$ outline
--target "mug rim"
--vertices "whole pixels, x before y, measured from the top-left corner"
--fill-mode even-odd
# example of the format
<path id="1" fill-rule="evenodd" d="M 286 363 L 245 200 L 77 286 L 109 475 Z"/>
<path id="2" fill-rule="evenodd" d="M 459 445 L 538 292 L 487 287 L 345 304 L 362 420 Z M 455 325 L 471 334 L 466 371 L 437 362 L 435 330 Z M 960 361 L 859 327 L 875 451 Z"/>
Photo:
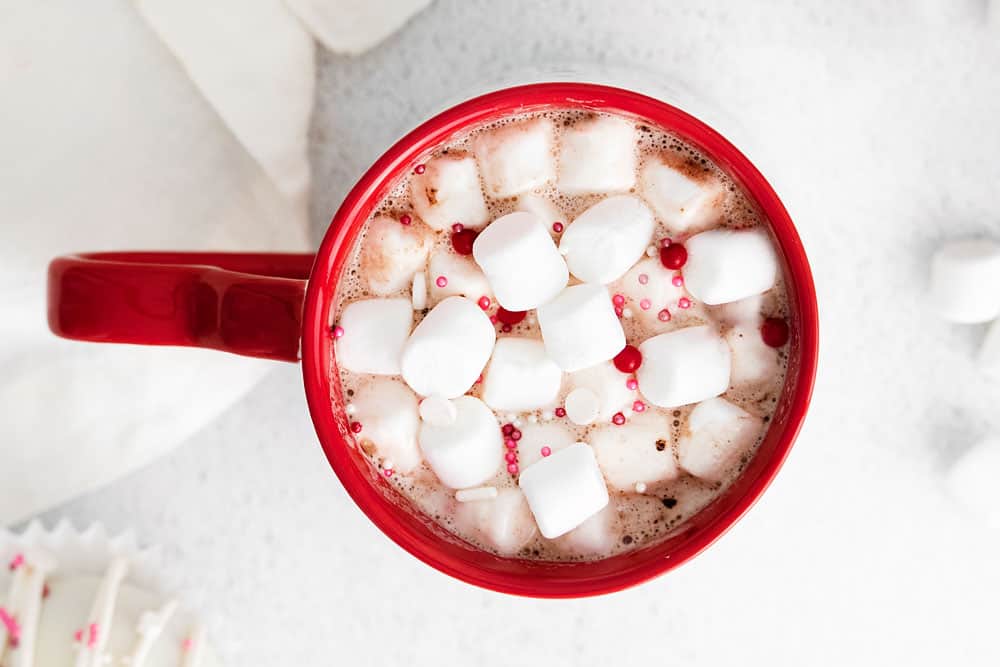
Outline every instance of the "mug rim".
<path id="1" fill-rule="evenodd" d="M 720 134 L 700 120 L 665 102 L 622 88 L 582 82 L 546 82 L 503 88 L 464 101 L 430 118 L 392 145 L 361 177 L 336 212 L 320 246 L 306 292 L 302 336 L 302 367 L 307 400 L 316 431 L 329 463 L 354 502 L 383 533 L 419 560 L 457 579 L 497 592 L 543 598 L 569 598 L 604 594 L 628 588 L 658 576 L 685 563 L 716 541 L 749 510 L 770 484 L 786 458 L 802 426 L 811 398 L 818 361 L 818 308 L 810 266 L 794 224 L 775 191 L 747 157 Z M 329 315 L 340 273 L 356 238 L 355 232 L 394 183 L 411 167 L 456 133 L 487 122 L 490 118 L 526 112 L 542 108 L 580 108 L 637 116 L 696 145 L 742 186 L 762 211 L 784 256 L 793 343 L 797 343 L 798 353 L 788 364 L 797 368 L 795 387 L 783 387 L 784 421 L 767 460 L 759 461 L 761 444 L 747 468 L 729 487 L 735 487 L 753 466 L 758 469 L 741 494 L 670 553 L 609 574 L 563 581 L 491 571 L 447 554 L 440 538 L 429 539 L 399 517 L 402 510 L 391 503 L 352 459 L 350 439 L 344 420 L 339 420 L 333 405 L 333 384 L 330 380 L 332 337 Z M 682 528 L 728 494 L 729 488 L 681 524 Z"/>

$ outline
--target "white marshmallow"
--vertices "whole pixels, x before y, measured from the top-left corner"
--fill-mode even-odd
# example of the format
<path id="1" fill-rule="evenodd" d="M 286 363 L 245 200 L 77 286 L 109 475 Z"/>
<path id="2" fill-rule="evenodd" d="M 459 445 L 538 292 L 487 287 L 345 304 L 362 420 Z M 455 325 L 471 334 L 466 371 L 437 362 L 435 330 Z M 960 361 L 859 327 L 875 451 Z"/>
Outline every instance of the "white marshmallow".
<path id="1" fill-rule="evenodd" d="M 455 398 L 465 393 L 477 380 L 492 352 L 496 336 L 495 330 L 489 319 L 476 303 L 463 297 L 448 297 L 433 308 L 416 327 L 403 347 L 400 362 L 401 374 L 407 383 L 421 396 L 438 395 L 445 398 Z M 343 341 L 350 334 L 346 332 Z"/>
<path id="2" fill-rule="evenodd" d="M 564 552 L 582 556 L 594 556 L 608 554 L 615 545 L 618 539 L 617 530 L 619 517 L 613 500 L 603 509 L 586 520 L 580 525 L 556 540 L 557 547 Z"/>
<path id="3" fill-rule="evenodd" d="M 687 164 L 682 157 L 664 153 L 651 159 L 641 168 L 639 177 L 642 195 L 653 207 L 657 214 L 673 233 L 683 233 L 702 228 L 718 219 L 725 196 L 725 190 L 721 182 L 714 174 L 697 165 Z"/>
<path id="4" fill-rule="evenodd" d="M 554 236 L 558 234 L 553 228 L 554 222 L 560 222 L 564 224 L 564 230 L 567 218 L 564 212 L 554 203 L 549 199 L 543 196 L 531 193 L 527 193 L 518 197 L 516 206 L 516 210 L 531 213 L 541 220 L 546 229 Z"/>
<path id="5" fill-rule="evenodd" d="M 764 297 L 760 293 L 743 299 L 710 307 L 711 316 L 718 321 L 731 326 L 740 326 L 759 327 L 763 320 Z"/>
<path id="6" fill-rule="evenodd" d="M 671 417 L 667 414 L 656 412 L 635 413 L 624 425 L 608 424 L 594 430 L 589 438 L 600 467 L 609 486 L 620 491 L 633 492 L 637 484 L 647 484 L 676 479 L 678 472 L 671 443 Z M 658 442 L 663 443 L 662 449 L 658 447 Z"/>
<path id="7" fill-rule="evenodd" d="M 461 396 L 453 401 L 456 411 L 456 420 L 448 425 L 437 425 L 426 422 L 421 423 L 418 437 L 420 448 L 427 463 L 443 484 L 451 488 L 468 488 L 484 483 L 495 475 L 501 466 L 503 455 L 503 444 L 499 425 L 494 414 L 483 402 L 473 396 Z"/>
<path id="8" fill-rule="evenodd" d="M 577 388 L 568 393 L 565 400 L 565 406 L 566 416 L 574 423 L 580 425 L 587 425 L 596 420 L 600 406 L 599 398 L 596 393 L 587 388 Z"/>
<path id="9" fill-rule="evenodd" d="M 678 300 L 685 295 L 683 287 L 673 285 L 674 272 L 666 269 L 657 257 L 643 259 L 637 263 L 613 286 L 613 290 L 628 298 L 633 315 L 637 316 L 644 324 L 657 330 L 673 329 L 686 318 L 698 312 L 697 305 L 686 310 L 677 308 Z M 664 323 L 657 318 L 662 309 L 668 309 L 672 315 L 671 320 Z"/>
<path id="10" fill-rule="evenodd" d="M 411 199 L 415 211 L 424 223 L 437 230 L 448 230 L 456 223 L 461 223 L 465 228 L 480 229 L 488 222 L 489 214 L 480 186 L 479 175 L 474 158 L 466 155 L 445 155 L 427 161 L 424 174 L 415 174 L 411 180 Z"/>
<path id="11" fill-rule="evenodd" d="M 509 310 L 522 311 L 534 308 L 551 299 L 565 287 L 568 281 L 568 271 L 565 263 L 548 232 L 540 220 L 530 213 L 514 212 L 497 219 L 478 235 L 473 245 L 473 256 L 486 275 L 500 305 Z"/>
<path id="12" fill-rule="evenodd" d="M 492 297 L 493 293 L 485 275 L 471 258 L 462 256 L 445 249 L 439 249 L 432 254 L 428 266 L 428 281 L 432 305 L 449 296 L 464 296 L 476 302 L 482 296 Z M 439 285 L 437 280 L 442 277 L 447 281 L 443 287 Z"/>
<path id="13" fill-rule="evenodd" d="M 615 314 L 607 289 L 600 285 L 580 284 L 566 288 L 554 298 L 537 309 L 537 318 L 548 355 L 565 371 L 572 372 L 610 360 L 625 347 L 625 336 L 620 322 Z"/>
<path id="14" fill-rule="evenodd" d="M 609 498 L 605 483 L 591 448 L 584 443 L 577 443 L 535 463 L 520 474 L 519 483 L 542 535 L 549 539 L 558 537 L 577 527 L 608 504 Z"/>
<path id="15" fill-rule="evenodd" d="M 977 323 L 989 321 L 1000 315 L 1000 244 L 990 240 L 964 240 L 946 244 L 935 253 L 931 262 L 929 299 L 932 309 L 949 321 L 961 323 Z"/>
<path id="16" fill-rule="evenodd" d="M 523 493 L 517 488 L 507 488 L 499 491 L 494 499 L 463 503 L 457 510 L 457 521 L 475 531 L 484 541 L 502 555 L 513 555 L 530 542 L 537 534 L 537 528 Z"/>
<path id="17" fill-rule="evenodd" d="M 640 391 L 650 403 L 664 408 L 678 407 L 720 395 L 728 389 L 730 383 L 731 363 L 731 353 L 728 345 L 712 327 L 703 325 L 689 327 L 649 338 L 638 346 L 644 360 L 636 373 Z"/>
<path id="18" fill-rule="evenodd" d="M 549 447 L 550 455 L 572 445 L 577 442 L 574 432 L 571 428 L 560 422 L 526 424 L 519 428 L 522 434 L 517 447 L 518 464 L 522 471 L 545 457 L 541 454 L 542 447 Z"/>
<path id="19" fill-rule="evenodd" d="M 555 129 L 552 121 L 546 118 L 537 118 L 504 126 L 487 133 L 480 134 L 473 142 L 473 150 L 481 171 L 487 194 L 497 198 L 510 197 L 544 185 L 555 179 L 555 166 L 554 143 Z"/>
<path id="20" fill-rule="evenodd" d="M 1000 319 L 997 319 L 989 326 L 981 344 L 979 352 L 979 360 L 981 367 L 989 372 L 996 372 L 1000 371 Z"/>
<path id="21" fill-rule="evenodd" d="M 419 271 L 414 274 L 411 284 L 411 301 L 414 310 L 422 310 L 427 307 L 427 288 L 426 273 L 423 271 Z"/>
<path id="22" fill-rule="evenodd" d="M 778 262 L 774 247 L 767 233 L 760 229 L 734 231 L 717 229 L 694 235 L 684 243 L 689 256 L 683 270 L 686 287 L 696 299 L 710 305 L 731 302 L 764 292 L 772 288 L 778 275 Z"/>
<path id="23" fill-rule="evenodd" d="M 689 473 L 699 478 L 716 482 L 723 479 L 727 471 L 733 467 L 742 455 L 748 452 L 762 431 L 763 424 L 760 418 L 749 413 L 722 398 L 713 398 L 698 404 L 689 414 L 687 431 L 678 441 L 679 465 Z"/>
<path id="24" fill-rule="evenodd" d="M 598 407 L 595 419 L 601 421 L 610 421 L 613 415 L 618 412 L 623 411 L 634 402 L 636 395 L 634 391 L 627 388 L 626 383 L 628 376 L 620 371 L 610 362 L 605 362 L 582 370 L 570 373 L 567 378 L 567 386 L 573 389 L 582 388 L 590 390 L 598 397 Z"/>
<path id="25" fill-rule="evenodd" d="M 362 442 L 369 441 L 374 446 L 377 456 L 383 461 L 392 461 L 393 469 L 401 473 L 409 473 L 420 465 L 422 458 L 417 445 L 417 434 L 419 425 L 417 399 L 411 390 L 397 380 L 377 376 L 365 382 L 356 390 L 352 403 L 355 409 L 351 419 L 363 425 L 358 438 Z"/>
<path id="26" fill-rule="evenodd" d="M 724 337 L 730 348 L 732 360 L 730 382 L 733 387 L 743 384 L 756 384 L 775 377 L 780 365 L 777 349 L 767 346 L 763 341 L 759 327 L 740 325 L 727 331 Z"/>
<path id="27" fill-rule="evenodd" d="M 579 122 L 563 131 L 560 146 L 558 187 L 564 193 L 569 195 L 626 191 L 635 185 L 637 150 L 634 124 L 622 118 L 611 116 L 599 116 Z"/>
<path id="28" fill-rule="evenodd" d="M 462 503 L 493 499 L 498 496 L 497 488 L 493 486 L 483 486 L 459 490 L 455 493 L 455 500 Z"/>
<path id="29" fill-rule="evenodd" d="M 352 372 L 382 375 L 396 375 L 400 373 L 401 354 L 413 321 L 413 313 L 410 300 L 403 298 L 367 299 L 349 303 L 342 312 L 339 323 L 345 334 L 335 342 L 338 365 Z"/>
<path id="30" fill-rule="evenodd" d="M 438 396 L 431 396 L 422 400 L 419 405 L 419 412 L 421 419 L 425 422 L 440 426 L 448 426 L 454 423 L 457 417 L 457 410 L 453 403 L 448 399 Z"/>
<path id="31" fill-rule="evenodd" d="M 946 479 L 946 487 L 951 495 L 971 514 L 984 520 L 987 525 L 1000 530 L 1000 485 L 996 481 L 1000 471 L 1000 437 L 990 436 L 980 441 L 967 451 L 963 455 L 948 471 Z"/>
<path id="32" fill-rule="evenodd" d="M 531 410 L 551 404 L 557 396 L 562 383 L 562 373 L 559 367 L 549 358 L 541 341 L 533 338 L 513 337 L 503 337 L 496 342 L 491 360 L 484 375 L 482 397 L 485 403 L 495 410 Z"/>
<path id="33" fill-rule="evenodd" d="M 585 210 L 566 229 L 560 241 L 559 248 L 571 273 L 581 281 L 606 284 L 619 278 L 642 256 L 651 240 L 654 228 L 653 215 L 642 201 L 632 195 L 619 195 L 607 198 Z"/>
<path id="34" fill-rule="evenodd" d="M 370 221 L 362 249 L 360 261 L 362 273 L 367 280 L 372 293 L 379 296 L 387 296 L 401 291 L 410 283 L 415 273 L 423 267 L 433 243 L 431 235 L 424 225 L 415 224 L 404 225 L 392 218 L 381 216 Z"/>

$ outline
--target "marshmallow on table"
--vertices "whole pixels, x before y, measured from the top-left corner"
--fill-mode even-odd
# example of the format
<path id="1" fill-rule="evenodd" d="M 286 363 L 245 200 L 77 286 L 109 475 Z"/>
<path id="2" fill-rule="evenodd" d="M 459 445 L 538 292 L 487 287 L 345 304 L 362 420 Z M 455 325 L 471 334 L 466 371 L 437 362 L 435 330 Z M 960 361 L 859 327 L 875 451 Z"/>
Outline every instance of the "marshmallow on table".
<path id="1" fill-rule="evenodd" d="M 403 290 L 410 284 L 415 273 L 423 267 L 433 242 L 431 235 L 423 224 L 403 225 L 396 220 L 385 216 L 381 216 L 372 220 L 369 224 L 361 254 L 361 270 L 372 293 L 379 296 L 387 296 Z"/>
<path id="2" fill-rule="evenodd" d="M 480 229 L 489 221 L 489 214 L 480 186 L 479 174 L 474 160 L 471 156 L 454 154 L 438 157 L 427 161 L 423 174 L 414 174 L 410 181 L 411 199 L 416 213 L 424 223 L 437 230 L 449 230 L 454 224 L 461 223 L 465 228 Z"/>
<path id="3" fill-rule="evenodd" d="M 541 220 L 532 214 L 524 212 L 514 212 L 497 219 L 478 235 L 473 244 L 473 256 L 486 275 L 500 305 L 510 311 L 523 311 L 535 308 L 556 296 L 568 283 L 568 272 L 566 264 Z"/>
<path id="4" fill-rule="evenodd" d="M 992 528 L 1000 529 L 1000 484 L 997 484 L 997 478 L 1000 474 L 1000 437 L 992 436 L 979 441 L 958 460 L 947 473 L 946 486 L 951 495 L 970 513 L 981 518 Z"/>
<path id="5" fill-rule="evenodd" d="M 677 441 L 680 467 L 698 478 L 714 482 L 721 481 L 742 455 L 749 451 L 762 431 L 763 423 L 761 419 L 722 398 L 713 398 L 698 404 L 689 414 L 687 432 Z"/>
<path id="6" fill-rule="evenodd" d="M 487 194 L 497 198 L 510 197 L 544 185 L 555 179 L 555 164 L 554 145 L 555 129 L 552 121 L 546 118 L 537 118 L 503 126 L 495 130 L 480 134 L 473 142 L 473 151 L 481 171 Z"/>
<path id="7" fill-rule="evenodd" d="M 677 306 L 678 300 L 686 295 L 683 286 L 676 286 L 672 283 L 675 272 L 665 268 L 658 257 L 642 259 L 637 263 L 618 281 L 612 287 L 613 291 L 627 297 L 633 316 L 655 329 L 676 328 L 677 324 L 698 311 L 697 307 L 681 310 Z M 664 309 L 669 310 L 673 317 L 667 322 L 662 322 L 659 318 L 659 313 Z"/>
<path id="8" fill-rule="evenodd" d="M 669 408 L 681 406 L 717 396 L 725 392 L 730 385 L 731 353 L 728 345 L 712 326 L 699 325 L 651 337 L 638 346 L 644 360 L 636 373 L 640 391 L 649 402 L 660 407 Z"/>
<path id="9" fill-rule="evenodd" d="M 543 340 L 549 356 L 565 371 L 570 372 L 580 370 L 610 360 L 626 346 L 625 336 L 606 288 L 602 286 L 585 283 L 568 287 L 552 300 L 537 308 L 537 317 Z"/>
<path id="10" fill-rule="evenodd" d="M 631 195 L 616 195 L 603 200 L 585 210 L 567 227 L 560 240 L 559 248 L 571 273 L 581 281 L 605 284 L 613 281 L 622 276 L 643 255 L 651 240 L 654 229 L 653 215 L 641 200 Z"/>
<path id="11" fill-rule="evenodd" d="M 597 409 L 592 421 L 610 421 L 615 413 L 625 410 L 636 398 L 635 392 L 626 386 L 627 376 L 617 369 L 612 362 L 604 362 L 585 369 L 569 373 L 567 379 L 567 386 L 572 391 L 578 389 L 586 389 L 593 393 L 597 400 Z"/>
<path id="12" fill-rule="evenodd" d="M 464 296 L 476 302 L 484 295 L 492 299 L 493 293 L 485 275 L 471 258 L 459 255 L 447 249 L 439 249 L 432 254 L 428 266 L 427 276 L 432 304 L 450 296 Z M 439 278 L 444 278 L 443 286 L 438 284 Z"/>
<path id="13" fill-rule="evenodd" d="M 559 156 L 558 188 L 564 193 L 570 195 L 626 191 L 634 187 L 637 158 L 637 145 L 634 123 L 615 116 L 597 116 L 579 122 L 563 130 Z"/>
<path id="14" fill-rule="evenodd" d="M 411 300 L 404 298 L 378 299 L 361 300 L 350 303 L 343 310 L 338 324 L 344 331 L 343 336 L 336 340 L 335 351 L 337 362 L 341 367 L 353 372 L 383 375 L 396 375 L 400 373 L 401 355 L 412 325 L 413 315 Z"/>
<path id="15" fill-rule="evenodd" d="M 556 540 L 556 544 L 559 549 L 567 553 L 583 556 L 603 555 L 609 553 L 617 543 L 618 537 L 617 531 L 618 515 L 613 499 L 603 509 L 586 520 L 581 524 Z"/>
<path id="16" fill-rule="evenodd" d="M 481 373 L 492 352 L 496 337 L 495 328 L 477 303 L 463 297 L 448 297 L 433 308 L 416 327 L 403 346 L 399 363 L 403 379 L 421 396 L 440 396 L 444 398 L 456 398 L 470 389 Z M 341 340 L 347 339 L 348 333 Z"/>
<path id="17" fill-rule="evenodd" d="M 738 300 L 767 291 L 773 287 L 778 274 L 778 262 L 774 247 L 766 231 L 762 229 L 740 230 L 715 229 L 694 235 L 685 242 L 688 258 L 683 270 L 686 287 L 695 298 L 709 305 L 720 304 Z"/>
<path id="18" fill-rule="evenodd" d="M 408 473 L 419 466 L 422 459 L 417 444 L 417 433 L 419 425 L 417 399 L 411 390 L 397 380 L 377 376 L 360 385 L 349 403 L 354 407 L 350 419 L 361 424 L 362 430 L 358 438 L 363 444 L 366 440 L 373 445 L 379 458 L 399 473 Z"/>
<path id="19" fill-rule="evenodd" d="M 717 176 L 702 166 L 686 160 L 681 156 L 664 153 L 651 159 L 641 168 L 639 177 L 642 195 L 652 206 L 671 232 L 682 233 L 713 223 L 720 215 L 726 191 Z"/>
<path id="20" fill-rule="evenodd" d="M 523 493 L 517 488 L 506 488 L 498 492 L 495 498 L 461 503 L 457 510 L 457 521 L 472 529 L 489 545 L 502 555 L 514 555 L 537 535 L 537 527 Z"/>
<path id="21" fill-rule="evenodd" d="M 482 397 L 485 403 L 495 410 L 532 410 L 552 403 L 558 395 L 562 380 L 562 370 L 547 356 L 543 342 L 534 338 L 514 337 L 503 337 L 496 342 L 490 362 L 484 375 Z"/>
<path id="22" fill-rule="evenodd" d="M 535 463 L 520 473 L 519 485 L 524 493 L 542 536 L 550 539 L 558 537 L 577 527 L 608 504 L 610 498 L 592 449 L 584 443 L 577 443 Z"/>
<path id="23" fill-rule="evenodd" d="M 965 240 L 945 244 L 932 257 L 930 276 L 930 304 L 933 310 L 949 321 L 961 323 L 976 323 L 985 322 L 1000 316 L 1000 244 L 990 240 Z"/>
<path id="24" fill-rule="evenodd" d="M 542 448 L 548 447 L 550 455 L 572 445 L 577 442 L 574 432 L 571 428 L 560 422 L 550 422 L 546 423 L 523 424 L 519 429 L 522 435 L 521 439 L 517 441 L 517 448 L 518 464 L 521 471 L 543 459 Z"/>
<path id="25" fill-rule="evenodd" d="M 671 443 L 671 416 L 657 411 L 633 414 L 624 425 L 607 424 L 594 430 L 589 437 L 599 465 L 609 486 L 620 491 L 633 492 L 638 483 L 647 484 L 676 479 L 678 472 Z"/>
<path id="26" fill-rule="evenodd" d="M 503 456 L 503 445 L 499 423 L 491 410 L 480 400 L 471 396 L 462 396 L 452 401 L 456 409 L 455 421 L 445 426 L 424 421 L 420 426 L 418 438 L 421 451 L 430 468 L 445 486 L 458 489 L 476 486 L 492 478 L 499 471 Z"/>
<path id="27" fill-rule="evenodd" d="M 557 234 L 553 228 L 554 223 L 559 222 L 565 225 L 567 219 L 564 213 L 556 204 L 546 197 L 532 193 L 527 193 L 518 197 L 516 207 L 516 211 L 526 212 L 535 215 L 544 225 L 552 236 Z"/>
<path id="28" fill-rule="evenodd" d="M 754 326 L 738 325 L 727 331 L 724 337 L 730 348 L 732 360 L 730 382 L 734 386 L 758 383 L 775 377 L 780 365 L 778 350 L 765 344 L 759 327 Z"/>

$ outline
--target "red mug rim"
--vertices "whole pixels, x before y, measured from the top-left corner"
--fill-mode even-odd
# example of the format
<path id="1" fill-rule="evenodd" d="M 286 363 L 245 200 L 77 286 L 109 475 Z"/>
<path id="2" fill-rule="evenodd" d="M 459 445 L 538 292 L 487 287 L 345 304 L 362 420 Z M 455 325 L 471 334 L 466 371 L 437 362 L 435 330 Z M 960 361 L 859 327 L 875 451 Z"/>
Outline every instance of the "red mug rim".
<path id="1" fill-rule="evenodd" d="M 302 364 L 307 400 L 316 431 L 329 462 L 350 496 L 374 524 L 405 550 L 437 570 L 471 584 L 503 593 L 546 598 L 582 597 L 613 592 L 645 582 L 688 561 L 718 539 L 755 503 L 780 469 L 802 425 L 811 397 L 818 357 L 818 316 L 815 289 L 804 249 L 790 217 L 773 189 L 744 155 L 717 132 L 690 115 L 666 103 L 631 91 L 593 83 L 535 83 L 499 90 L 465 101 L 426 121 L 388 149 L 359 180 L 337 211 L 318 251 L 305 298 L 302 344 Z M 500 558 L 474 548 L 447 534 L 442 529 L 401 509 L 400 499 L 350 444 L 344 414 L 334 409 L 334 400 L 339 400 L 339 385 L 330 382 L 332 340 L 329 314 L 338 279 L 354 241 L 356 231 L 394 182 L 451 135 L 498 117 L 540 108 L 582 108 L 630 115 L 667 130 L 700 148 L 742 185 L 769 222 L 784 258 L 791 314 L 790 360 L 787 381 L 766 438 L 739 478 L 711 504 L 683 522 L 679 531 L 660 543 L 599 561 L 553 563 Z"/>

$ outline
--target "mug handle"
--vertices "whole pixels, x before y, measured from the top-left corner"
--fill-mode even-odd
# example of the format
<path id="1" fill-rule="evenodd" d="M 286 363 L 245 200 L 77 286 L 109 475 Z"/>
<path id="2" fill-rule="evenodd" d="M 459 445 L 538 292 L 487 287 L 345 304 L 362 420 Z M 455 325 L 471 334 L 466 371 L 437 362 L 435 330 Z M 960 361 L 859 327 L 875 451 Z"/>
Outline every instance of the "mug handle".
<path id="1" fill-rule="evenodd" d="M 101 252 L 58 257 L 48 267 L 48 321 L 51 331 L 61 337 L 83 341 L 201 347 L 254 357 L 296 362 L 300 359 L 303 300 L 315 255 L 309 254 L 184 252 Z"/>

